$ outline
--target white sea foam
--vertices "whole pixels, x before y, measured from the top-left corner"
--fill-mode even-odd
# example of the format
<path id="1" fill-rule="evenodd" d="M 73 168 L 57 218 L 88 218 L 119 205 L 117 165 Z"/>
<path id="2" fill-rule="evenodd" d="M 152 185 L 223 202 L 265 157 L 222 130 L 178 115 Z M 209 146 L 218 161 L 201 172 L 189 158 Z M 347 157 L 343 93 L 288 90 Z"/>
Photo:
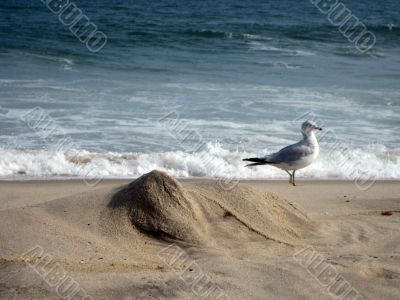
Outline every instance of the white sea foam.
<path id="1" fill-rule="evenodd" d="M 276 67 L 290 69 L 297 69 L 301 67 L 297 65 L 293 65 L 283 61 L 279 61 L 272 64 L 274 65 L 272 66 Z"/>
<path id="2" fill-rule="evenodd" d="M 38 59 L 47 60 L 49 61 L 60 62 L 70 66 L 73 65 L 73 60 L 68 58 L 55 56 L 47 55 L 40 55 L 35 53 L 21 52 L 17 52 L 17 53 L 22 55 L 23 56 L 30 57 Z"/>
<path id="3" fill-rule="evenodd" d="M 287 178 L 287 173 L 270 166 L 264 166 L 253 168 L 246 168 L 242 158 L 262 154 L 226 150 L 218 144 L 209 143 L 203 152 L 189 153 L 181 151 L 173 151 L 161 153 L 99 153 L 80 150 L 67 153 L 38 150 L 28 150 L 0 149 L 0 175 L 3 179 L 28 177 L 51 178 L 59 176 L 77 177 L 82 178 L 89 176 L 103 178 L 126 178 L 137 177 L 154 169 L 158 169 L 178 177 L 206 177 L 211 178 L 224 177 L 246 179 Z M 326 179 L 330 178 L 345 179 L 365 178 L 370 179 L 400 179 L 400 149 L 388 151 L 385 146 L 375 145 L 374 149 L 367 151 L 356 149 L 349 151 L 338 150 L 332 151 L 321 149 L 321 154 L 318 160 L 309 167 L 298 172 L 299 177 L 318 179 Z M 265 149 L 266 153 L 273 149 Z"/>
<path id="4" fill-rule="evenodd" d="M 301 50 L 295 49 L 282 48 L 268 45 L 264 43 L 253 41 L 249 43 L 252 50 L 259 51 L 273 52 L 282 53 L 295 56 L 310 56 L 315 55 L 315 53 L 310 51 Z"/>
<path id="5" fill-rule="evenodd" d="M 273 40 L 271 39 L 273 38 L 264 36 L 252 34 L 243 34 L 242 36 L 247 39 L 252 40 Z"/>

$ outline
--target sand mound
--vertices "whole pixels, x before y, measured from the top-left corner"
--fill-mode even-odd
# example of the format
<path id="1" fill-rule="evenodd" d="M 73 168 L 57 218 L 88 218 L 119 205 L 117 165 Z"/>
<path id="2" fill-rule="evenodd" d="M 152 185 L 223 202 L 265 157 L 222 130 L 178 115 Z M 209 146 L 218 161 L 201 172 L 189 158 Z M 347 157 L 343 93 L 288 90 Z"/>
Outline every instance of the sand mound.
<path id="1" fill-rule="evenodd" d="M 147 234 L 160 238 L 175 239 L 187 241 L 200 241 L 204 232 L 204 222 L 199 207 L 184 190 L 179 182 L 162 172 L 156 170 L 142 176 L 128 185 L 122 188 L 119 192 L 115 194 L 108 207 L 126 209 L 130 220 L 134 227 Z"/>
<path id="2" fill-rule="evenodd" d="M 196 194 L 199 201 L 206 206 L 207 215 L 211 212 L 216 211 L 216 207 L 222 209 L 224 220 L 235 219 L 238 226 L 232 226 L 226 222 L 218 222 L 218 228 L 217 233 L 224 232 L 224 235 L 230 238 L 236 239 L 239 232 L 243 226 L 252 232 L 268 240 L 293 245 L 298 243 L 306 235 L 313 231 L 313 223 L 306 214 L 287 200 L 274 193 L 266 192 L 261 192 L 245 182 L 241 183 L 232 190 L 224 190 L 217 181 L 207 184 L 200 182 L 185 185 L 191 192 Z"/>
<path id="3" fill-rule="evenodd" d="M 113 220 L 124 218 L 129 220 L 130 225 L 143 233 L 162 239 L 171 239 L 189 242 L 203 242 L 215 244 L 221 244 L 222 239 L 228 241 L 237 239 L 237 236 L 241 231 L 246 238 L 249 231 L 268 240 L 291 244 L 293 240 L 301 237 L 303 230 L 308 228 L 308 218 L 299 210 L 287 201 L 274 194 L 268 193 L 260 193 L 241 184 L 232 191 L 225 191 L 216 183 L 203 186 L 199 183 L 186 183 L 182 185 L 177 181 L 161 171 L 153 171 L 146 174 L 124 187 L 115 194 L 108 206 L 112 208 L 114 215 Z M 125 222 L 114 226 L 121 229 Z M 117 208 L 119 213 L 114 212 Z"/>

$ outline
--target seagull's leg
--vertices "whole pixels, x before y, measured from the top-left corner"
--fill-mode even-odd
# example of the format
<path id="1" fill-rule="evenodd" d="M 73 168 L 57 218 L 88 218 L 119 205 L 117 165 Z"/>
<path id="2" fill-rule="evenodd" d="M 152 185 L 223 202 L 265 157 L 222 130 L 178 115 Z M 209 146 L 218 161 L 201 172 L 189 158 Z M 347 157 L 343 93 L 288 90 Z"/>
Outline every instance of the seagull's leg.
<path id="1" fill-rule="evenodd" d="M 293 186 L 296 186 L 295 181 L 295 174 L 296 170 L 294 170 L 293 173 L 292 178 L 292 182 Z"/>
<path id="2" fill-rule="evenodd" d="M 292 184 L 292 175 L 288 170 L 284 170 L 288 173 L 289 177 L 290 175 L 289 179 L 289 183 Z"/>

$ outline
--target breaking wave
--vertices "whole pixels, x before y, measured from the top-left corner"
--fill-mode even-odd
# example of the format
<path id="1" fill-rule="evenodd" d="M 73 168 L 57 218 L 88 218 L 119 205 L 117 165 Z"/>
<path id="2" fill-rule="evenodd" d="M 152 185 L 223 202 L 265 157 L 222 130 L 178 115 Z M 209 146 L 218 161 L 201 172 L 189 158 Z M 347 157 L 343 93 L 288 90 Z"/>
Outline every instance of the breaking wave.
<path id="1" fill-rule="evenodd" d="M 45 178 L 64 177 L 125 178 L 136 177 L 155 169 L 164 171 L 173 176 L 184 178 L 218 178 L 225 177 L 243 179 L 271 179 L 286 178 L 287 174 L 283 171 L 270 166 L 264 166 L 253 168 L 246 168 L 242 158 L 261 154 L 227 150 L 217 143 L 209 143 L 204 151 L 192 153 L 177 151 L 154 153 L 140 153 L 92 152 L 84 150 L 76 150 L 66 153 L 58 151 L 38 150 L 0 149 L 0 175 L 3 179 L 12 178 Z M 373 179 L 400 179 L 400 149 L 388 151 L 385 146 L 379 145 L 372 152 L 359 149 L 348 151 L 338 150 L 326 152 L 322 151 L 318 160 L 308 167 L 298 172 L 298 176 L 313 179 L 354 179 L 358 178 Z M 266 149 L 266 153 L 273 149 Z"/>

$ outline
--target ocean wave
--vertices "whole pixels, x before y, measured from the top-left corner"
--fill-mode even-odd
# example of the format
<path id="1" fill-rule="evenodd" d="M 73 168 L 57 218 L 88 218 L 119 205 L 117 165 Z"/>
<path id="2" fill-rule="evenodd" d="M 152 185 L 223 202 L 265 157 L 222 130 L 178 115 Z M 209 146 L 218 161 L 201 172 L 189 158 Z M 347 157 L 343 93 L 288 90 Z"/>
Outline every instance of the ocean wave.
<path id="1" fill-rule="evenodd" d="M 291 38 L 299 40 L 322 41 L 327 41 L 338 40 L 342 37 L 338 33 L 338 26 L 334 26 L 328 22 L 324 24 L 317 22 L 313 24 L 282 24 L 260 23 L 251 24 L 251 28 L 254 30 L 279 32 L 282 35 Z M 386 23 L 382 20 L 380 24 L 364 23 L 367 29 L 376 35 L 388 37 L 397 36 L 400 30 L 400 26 L 389 21 Z"/>
<path id="2" fill-rule="evenodd" d="M 400 30 L 400 26 L 398 24 L 394 24 L 389 22 L 390 23 L 384 24 L 365 24 L 369 30 L 376 34 L 392 34 L 395 36 L 397 36 Z"/>
<path id="3" fill-rule="evenodd" d="M 347 45 L 347 46 L 334 47 L 331 52 L 335 55 L 353 58 L 373 57 L 378 58 L 382 58 L 386 57 L 386 54 L 381 51 L 377 50 L 376 47 L 373 48 L 366 52 L 362 52 L 360 51 L 356 48 L 351 45 Z"/>
<path id="4" fill-rule="evenodd" d="M 244 33 L 246 34 L 242 34 L 242 37 L 246 39 L 253 40 L 272 40 L 272 38 L 271 37 L 261 36 L 263 35 L 250 34 Z"/>
<path id="5" fill-rule="evenodd" d="M 263 43 L 257 42 L 252 41 L 251 43 L 250 41 L 250 48 L 255 51 L 259 51 L 272 52 L 281 53 L 293 56 L 312 56 L 316 54 L 314 52 L 302 50 L 294 49 L 283 48 L 272 46 L 267 45 Z"/>
<path id="6" fill-rule="evenodd" d="M 286 62 L 282 61 L 278 61 L 278 62 L 273 63 L 273 66 L 277 68 L 295 69 L 298 69 L 302 67 L 299 65 L 290 64 Z"/>
<path id="7" fill-rule="evenodd" d="M 72 150 L 67 153 L 42 150 L 32 150 L 0 149 L 0 175 L 3 179 L 28 177 L 49 178 L 63 176 L 83 178 L 87 177 L 96 178 L 126 178 L 137 177 L 154 169 L 162 170 L 173 176 L 182 178 L 193 177 L 219 178 L 223 177 L 243 179 L 250 179 L 287 178 L 286 172 L 270 166 L 265 166 L 254 168 L 246 168 L 242 158 L 262 154 L 227 150 L 217 143 L 208 143 L 206 148 L 201 152 L 190 153 L 182 151 L 174 151 L 155 153 L 122 153 L 108 152 L 102 153 L 83 150 Z M 374 149 L 345 151 L 341 149 L 334 151 L 321 151 L 321 155 L 314 164 L 298 172 L 298 177 L 320 179 L 354 179 L 358 178 L 371 179 L 400 179 L 400 150 L 387 150 L 383 145 L 378 145 Z M 266 149 L 266 153 L 273 149 Z"/>
<path id="8" fill-rule="evenodd" d="M 33 80 L 18 79 L 0 78 L 0 84 L 39 84 L 46 83 L 46 81 L 42 79 L 31 79 Z"/>
<path id="9" fill-rule="evenodd" d="M 216 30 L 206 29 L 191 29 L 185 31 L 185 34 L 190 35 L 195 37 L 210 38 L 231 38 L 233 37 L 233 33 L 231 32 L 220 31 Z"/>
<path id="10" fill-rule="evenodd" d="M 189 29 L 191 30 L 186 30 L 185 33 L 193 36 L 207 38 L 226 38 L 233 39 L 231 38 L 238 39 L 243 39 L 253 41 L 268 41 L 272 40 L 272 38 L 258 34 L 242 33 L 233 32 L 209 29 Z"/>
<path id="11" fill-rule="evenodd" d="M 59 62 L 70 66 L 74 64 L 73 60 L 68 58 L 57 56 L 46 55 L 42 55 L 34 53 L 24 52 L 16 52 L 16 54 L 20 54 L 21 56 L 30 57 L 47 61 Z"/>

